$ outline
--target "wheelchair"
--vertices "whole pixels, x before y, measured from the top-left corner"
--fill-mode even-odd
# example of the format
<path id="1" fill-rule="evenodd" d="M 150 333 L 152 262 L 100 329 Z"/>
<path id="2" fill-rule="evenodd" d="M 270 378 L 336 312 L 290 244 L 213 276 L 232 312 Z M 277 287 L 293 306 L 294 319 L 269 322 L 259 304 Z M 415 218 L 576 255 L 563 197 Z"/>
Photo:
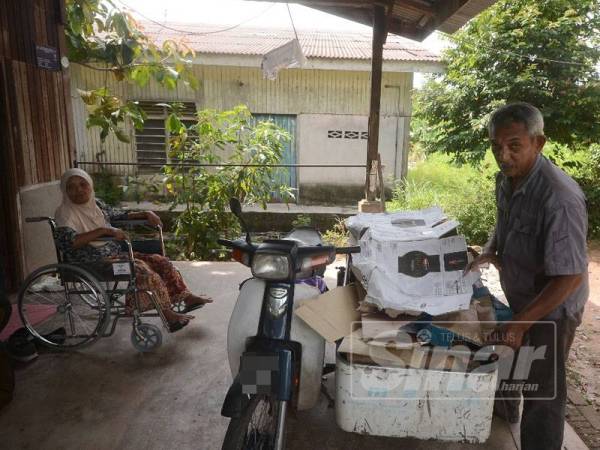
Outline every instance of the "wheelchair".
<path id="1" fill-rule="evenodd" d="M 162 345 L 162 332 L 158 326 L 141 321 L 147 317 L 159 317 L 168 331 L 168 325 L 153 292 L 137 289 L 134 266 L 134 252 L 165 254 L 162 229 L 158 226 L 152 226 L 143 220 L 112 221 L 111 226 L 132 230 L 141 228 L 153 232 L 155 239 L 131 240 L 119 241 L 127 257 L 123 259 L 79 264 L 66 263 L 56 243 L 55 247 L 58 263 L 42 266 L 27 277 L 18 293 L 18 310 L 24 326 L 41 344 L 52 349 L 65 350 L 79 349 L 92 344 L 100 338 L 112 336 L 120 319 L 132 316 L 131 344 L 140 352 L 149 352 Z M 139 297 L 141 293 L 148 295 L 156 309 L 156 313 L 141 313 L 139 306 Z M 26 222 L 49 222 L 53 236 L 57 225 L 52 217 L 26 218 Z M 171 307 L 175 312 L 183 312 L 186 305 L 182 302 Z M 126 305 L 125 299 L 128 295 L 133 297 L 132 305 Z M 114 238 L 102 238 L 101 241 L 110 241 Z"/>

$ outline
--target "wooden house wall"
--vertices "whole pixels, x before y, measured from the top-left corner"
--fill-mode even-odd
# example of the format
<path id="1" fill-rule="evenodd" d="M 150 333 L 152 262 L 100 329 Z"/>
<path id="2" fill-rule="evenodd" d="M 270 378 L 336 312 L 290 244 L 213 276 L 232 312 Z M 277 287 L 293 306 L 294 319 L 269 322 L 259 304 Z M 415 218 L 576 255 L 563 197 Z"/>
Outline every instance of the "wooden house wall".
<path id="1" fill-rule="evenodd" d="M 3 0 L 0 10 L 0 126 L 1 130 L 0 157 L 2 164 L 1 191 L 0 250 L 5 271 L 11 288 L 22 276 L 20 264 L 20 228 L 17 199 L 19 189 L 26 186 L 58 179 L 64 170 L 70 166 L 74 153 L 74 140 L 71 114 L 72 108 L 69 99 L 69 74 L 63 70 L 52 71 L 38 67 L 36 57 L 36 44 L 56 48 L 60 57 L 66 54 L 64 38 L 64 4 L 62 0 Z"/>

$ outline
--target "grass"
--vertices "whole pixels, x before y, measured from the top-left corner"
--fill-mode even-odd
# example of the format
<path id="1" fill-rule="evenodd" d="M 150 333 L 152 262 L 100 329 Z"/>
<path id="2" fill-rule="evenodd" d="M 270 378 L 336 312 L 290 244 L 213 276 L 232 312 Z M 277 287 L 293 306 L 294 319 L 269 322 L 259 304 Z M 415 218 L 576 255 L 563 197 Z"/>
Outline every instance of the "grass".
<path id="1" fill-rule="evenodd" d="M 458 166 L 452 163 L 450 157 L 440 154 L 433 154 L 428 156 L 409 170 L 407 180 L 396 185 L 392 199 L 387 205 L 388 211 L 420 209 L 436 205 L 441 207 L 449 217 L 457 220 L 461 223 L 459 230 L 467 239 L 468 243 L 481 245 L 485 243 L 494 224 L 495 218 L 494 183 L 494 175 L 497 169 L 490 153 L 478 168 L 467 165 Z"/>

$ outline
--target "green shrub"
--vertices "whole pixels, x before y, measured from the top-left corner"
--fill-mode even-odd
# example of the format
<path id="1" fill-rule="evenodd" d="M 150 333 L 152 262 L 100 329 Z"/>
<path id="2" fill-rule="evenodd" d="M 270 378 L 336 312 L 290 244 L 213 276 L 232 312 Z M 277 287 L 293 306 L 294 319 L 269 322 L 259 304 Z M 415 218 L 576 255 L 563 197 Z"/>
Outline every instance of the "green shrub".
<path id="1" fill-rule="evenodd" d="M 336 223 L 328 230 L 323 233 L 323 239 L 324 243 L 328 245 L 332 245 L 338 247 L 343 247 L 348 245 L 349 232 L 346 227 L 344 219 L 336 216 Z"/>
<path id="2" fill-rule="evenodd" d="M 294 228 L 311 226 L 312 224 L 312 219 L 310 215 L 308 214 L 298 214 L 298 216 L 292 222 L 292 227 Z"/>
<path id="3" fill-rule="evenodd" d="M 406 181 L 398 183 L 394 189 L 392 201 L 388 203 L 388 211 L 420 209 L 436 205 L 441 207 L 448 216 L 460 222 L 459 232 L 465 236 L 469 244 L 484 244 L 487 240 L 495 222 L 494 176 L 495 172 L 495 163 L 490 154 L 478 168 L 467 165 L 460 166 L 453 164 L 448 156 L 437 154 L 433 154 L 428 156 L 424 162 L 410 170 Z"/>
<path id="4" fill-rule="evenodd" d="M 489 151 L 481 165 L 475 167 L 467 165 L 460 166 L 452 163 L 450 157 L 439 154 L 431 154 L 422 162 L 409 171 L 407 181 L 397 184 L 394 190 L 392 201 L 388 203 L 388 210 L 410 210 L 424 208 L 435 205 L 441 206 L 448 216 L 460 222 L 459 230 L 467 239 L 470 244 L 484 244 L 495 223 L 496 208 L 494 195 L 495 177 L 497 166 Z M 600 239 L 600 144 L 593 145 L 589 148 L 573 150 L 565 146 L 549 142 L 544 149 L 544 155 L 577 181 L 586 195 L 588 204 L 589 238 Z"/>
<path id="5" fill-rule="evenodd" d="M 273 166 L 281 162 L 285 143 L 292 139 L 288 133 L 271 121 L 254 122 L 247 106 L 240 105 L 229 111 L 202 110 L 197 113 L 197 120 L 188 126 L 179 116 L 179 105 L 170 105 L 172 112 L 165 121 L 165 125 L 170 134 L 168 155 L 176 164 L 163 167 L 164 183 L 172 209 L 180 205 L 186 209 L 175 220 L 174 233 L 181 243 L 181 256 L 187 259 L 210 259 L 223 253 L 217 241 L 218 237 L 233 238 L 239 236 L 240 228 L 236 219 L 228 210 L 230 198 L 237 198 L 243 203 L 258 203 L 265 209 L 274 192 L 286 200 L 293 198 L 292 189 L 276 180 L 277 169 Z M 215 166 L 191 165 L 187 163 L 211 164 Z"/>
<path id="6" fill-rule="evenodd" d="M 588 203 L 589 237 L 596 239 L 600 239 L 600 144 L 594 144 L 591 148 L 588 154 L 589 160 L 588 169 L 586 175 L 578 180 L 586 195 Z"/>
<path id="7" fill-rule="evenodd" d="M 90 174 L 94 182 L 94 189 L 96 197 L 100 199 L 109 205 L 114 206 L 119 204 L 123 200 L 124 194 L 122 186 L 120 186 L 116 177 L 107 172 L 97 172 L 99 173 Z"/>

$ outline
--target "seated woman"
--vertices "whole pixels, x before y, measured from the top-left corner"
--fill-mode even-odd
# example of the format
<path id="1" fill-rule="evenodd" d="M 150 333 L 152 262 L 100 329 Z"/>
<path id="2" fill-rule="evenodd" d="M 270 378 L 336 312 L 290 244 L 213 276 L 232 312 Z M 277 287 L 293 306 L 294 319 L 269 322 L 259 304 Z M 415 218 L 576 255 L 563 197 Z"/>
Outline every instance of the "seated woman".
<path id="1" fill-rule="evenodd" d="M 61 178 L 62 202 L 55 214 L 57 229 L 54 237 L 66 263 L 85 263 L 101 261 L 124 257 L 119 243 L 114 241 L 102 242 L 97 239 L 104 237 L 111 237 L 117 240 L 127 239 L 127 235 L 121 230 L 110 225 L 111 220 L 121 220 L 144 219 L 154 225 L 162 225 L 158 216 L 152 212 L 129 212 L 117 211 L 95 198 L 92 178 L 82 169 L 68 169 Z M 213 301 L 209 297 L 195 296 L 190 292 L 180 274 L 166 257 L 156 254 L 150 255 L 134 252 L 135 262 L 136 285 L 139 289 L 153 292 L 162 312 L 168 323 L 171 332 L 181 329 L 195 317 L 185 314 Z M 147 293 L 138 294 L 140 311 L 147 311 L 155 307 Z M 185 313 L 180 315 L 171 309 L 171 305 L 182 301 L 186 304 Z M 126 301 L 130 308 L 134 302 L 133 294 L 128 294 Z"/>

